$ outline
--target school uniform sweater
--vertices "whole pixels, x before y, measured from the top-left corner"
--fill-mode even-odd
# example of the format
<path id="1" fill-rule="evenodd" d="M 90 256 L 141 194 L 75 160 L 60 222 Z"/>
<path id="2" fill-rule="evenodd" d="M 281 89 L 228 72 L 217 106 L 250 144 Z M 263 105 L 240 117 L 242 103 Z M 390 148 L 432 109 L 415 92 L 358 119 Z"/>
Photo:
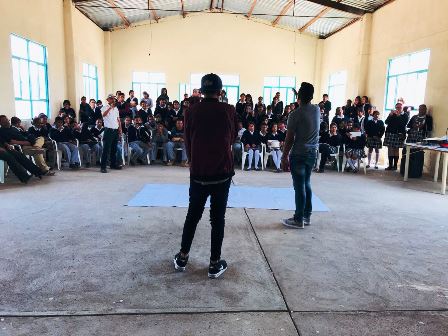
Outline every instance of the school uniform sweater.
<path id="1" fill-rule="evenodd" d="M 248 130 L 246 130 L 243 134 L 241 141 L 244 145 L 248 145 L 251 147 L 255 145 L 256 146 L 260 146 L 261 144 L 261 140 L 259 132 L 255 131 L 252 133 Z"/>
<path id="2" fill-rule="evenodd" d="M 365 132 L 368 138 L 369 137 L 377 137 L 382 138 L 384 134 L 385 130 L 384 122 L 381 120 L 371 120 L 366 123 L 365 128 Z"/>

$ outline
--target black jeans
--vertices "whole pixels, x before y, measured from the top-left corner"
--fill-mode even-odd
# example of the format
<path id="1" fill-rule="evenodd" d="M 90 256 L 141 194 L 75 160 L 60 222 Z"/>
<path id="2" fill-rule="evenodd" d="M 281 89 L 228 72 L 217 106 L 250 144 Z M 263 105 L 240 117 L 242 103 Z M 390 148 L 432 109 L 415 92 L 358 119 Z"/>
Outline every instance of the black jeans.
<path id="1" fill-rule="evenodd" d="M 210 196 L 210 211 L 211 233 L 211 255 L 210 260 L 215 261 L 219 260 L 221 256 L 221 249 L 224 236 L 225 219 L 225 215 L 231 179 L 222 183 L 216 184 L 203 185 L 190 179 L 189 200 L 189 206 L 184 226 L 182 238 L 181 252 L 185 254 L 189 253 L 196 229 L 198 223 L 201 219 L 208 196 Z"/>
<path id="2" fill-rule="evenodd" d="M 117 152 L 118 136 L 118 129 L 105 128 L 103 139 L 103 150 L 101 160 L 101 168 L 106 168 L 108 159 L 110 155 L 110 166 L 113 167 L 117 165 L 117 160 L 116 156 Z"/>
<path id="3" fill-rule="evenodd" d="M 0 150 L 0 159 L 6 162 L 15 175 L 19 178 L 20 181 L 25 182 L 29 179 L 27 171 L 36 176 L 42 175 L 43 173 L 39 167 L 37 166 L 22 153 L 18 151 L 14 150 Z"/>

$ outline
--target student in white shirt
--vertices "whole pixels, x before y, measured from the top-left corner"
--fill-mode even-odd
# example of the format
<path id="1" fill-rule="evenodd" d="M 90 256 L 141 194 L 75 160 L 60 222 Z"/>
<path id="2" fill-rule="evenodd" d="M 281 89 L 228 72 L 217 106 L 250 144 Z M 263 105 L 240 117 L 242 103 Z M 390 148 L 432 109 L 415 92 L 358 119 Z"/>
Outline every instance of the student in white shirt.
<path id="1" fill-rule="evenodd" d="M 104 124 L 103 143 L 103 151 L 101 161 L 101 173 L 108 173 L 106 168 L 109 157 L 110 157 L 110 168 L 119 170 L 123 167 L 117 163 L 117 147 L 119 136 L 121 133 L 121 125 L 119 117 L 119 113 L 118 109 L 115 105 L 115 98 L 111 93 L 107 98 L 107 104 L 102 107 L 101 111 L 103 119 Z"/>

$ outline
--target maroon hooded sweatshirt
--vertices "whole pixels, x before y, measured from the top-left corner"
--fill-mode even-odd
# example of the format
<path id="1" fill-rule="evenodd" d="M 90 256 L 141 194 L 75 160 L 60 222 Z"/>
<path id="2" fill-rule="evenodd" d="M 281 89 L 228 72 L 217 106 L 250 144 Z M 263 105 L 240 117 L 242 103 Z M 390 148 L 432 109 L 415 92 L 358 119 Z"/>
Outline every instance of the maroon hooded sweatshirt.
<path id="1" fill-rule="evenodd" d="M 228 104 L 219 102 L 218 99 L 206 98 L 199 103 L 194 104 L 186 111 L 184 116 L 185 124 L 185 142 L 187 154 L 190 165 L 190 177 L 194 180 L 202 182 L 220 181 L 234 176 L 234 165 L 233 154 L 231 149 L 236 137 L 237 131 L 237 119 L 235 108 Z"/>

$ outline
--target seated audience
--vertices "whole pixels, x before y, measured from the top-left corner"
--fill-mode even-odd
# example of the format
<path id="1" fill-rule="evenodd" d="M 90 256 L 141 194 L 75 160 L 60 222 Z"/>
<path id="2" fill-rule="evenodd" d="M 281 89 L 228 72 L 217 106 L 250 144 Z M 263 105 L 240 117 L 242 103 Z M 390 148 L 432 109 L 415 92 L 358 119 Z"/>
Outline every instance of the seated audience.
<path id="1" fill-rule="evenodd" d="M 124 93 L 120 93 L 117 97 L 117 101 L 116 106 L 119 112 L 119 116 L 122 122 L 123 122 L 127 115 L 128 116 L 130 115 L 129 108 L 129 103 L 128 105 L 125 101 L 125 97 Z"/>
<path id="2" fill-rule="evenodd" d="M 319 137 L 319 152 L 321 157 L 319 166 L 316 171 L 316 172 L 320 173 L 324 173 L 326 163 L 333 153 L 334 154 L 338 152 L 338 148 L 342 144 L 342 140 L 341 136 L 338 132 L 338 127 L 336 123 L 332 123 L 330 126 L 330 132 L 328 132 L 327 124 L 322 122 Z M 335 158 L 338 160 L 340 158 Z"/>
<path id="3" fill-rule="evenodd" d="M 56 141 L 57 145 L 57 149 L 61 150 L 65 156 L 66 160 L 66 165 L 73 169 L 79 169 L 80 165 L 79 156 L 79 150 L 76 144 L 76 140 L 74 136 L 69 127 L 65 127 L 63 124 L 63 121 L 61 117 L 56 117 L 54 126 L 50 132 L 50 136 L 52 140 Z"/>
<path id="4" fill-rule="evenodd" d="M 379 116 L 380 114 L 378 110 L 373 113 L 373 119 L 368 121 L 366 125 L 365 131 L 367 139 L 368 157 L 368 161 L 367 168 L 370 168 L 371 158 L 374 149 L 376 155 L 374 168 L 378 170 L 379 151 L 382 147 L 382 138 L 385 132 L 385 128 L 383 120 L 379 120 Z"/>
<path id="5" fill-rule="evenodd" d="M 36 164 L 44 175 L 54 175 L 50 168 L 46 163 L 43 155 L 44 151 L 42 148 L 45 144 L 45 137 L 36 137 L 33 135 L 26 132 L 21 124 L 21 120 L 17 117 L 13 117 L 14 126 L 11 126 L 9 119 L 5 116 L 1 114 L 0 119 L 0 135 L 4 142 L 10 145 L 16 145 L 21 146 L 26 155 L 32 155 L 36 163 Z"/>
<path id="6" fill-rule="evenodd" d="M 242 150 L 242 146 L 241 139 L 243 134 L 246 130 L 247 129 L 243 127 L 243 123 L 242 121 L 238 121 L 237 132 L 237 134 L 235 142 L 233 145 L 233 149 L 235 161 L 238 163 L 241 161 Z"/>
<path id="7" fill-rule="evenodd" d="M 273 123 L 271 126 L 271 131 L 268 135 L 268 145 L 267 149 L 271 154 L 272 159 L 276 168 L 276 172 L 279 173 L 281 172 L 281 167 L 282 149 L 284 142 L 285 139 L 281 136 L 277 129 L 278 128 L 277 124 Z"/>
<path id="8" fill-rule="evenodd" d="M 138 117 L 134 120 L 135 124 L 134 126 L 130 117 L 126 117 L 124 127 L 123 132 L 126 136 L 127 143 L 130 149 L 130 153 L 128 153 L 129 157 L 129 161 L 131 165 L 135 165 L 138 163 L 145 164 L 146 157 L 149 152 L 146 146 L 143 146 L 139 138 L 138 129 L 139 125 L 138 124 L 139 122 L 141 126 L 141 119 Z"/>
<path id="9" fill-rule="evenodd" d="M 201 94 L 199 89 L 193 89 L 192 96 L 188 98 L 188 106 L 191 106 L 201 101 Z"/>
<path id="10" fill-rule="evenodd" d="M 184 125 L 182 119 L 178 119 L 176 122 L 176 126 L 172 129 L 170 136 L 170 140 L 167 144 L 168 161 L 167 165 L 172 165 L 175 161 L 175 150 L 181 149 L 181 165 L 186 168 L 187 164 L 187 157 L 184 139 Z"/>
<path id="11" fill-rule="evenodd" d="M 252 169 L 252 165 L 253 159 L 255 160 L 254 165 L 255 170 L 258 171 L 259 161 L 260 159 L 261 141 L 259 134 L 255 130 L 255 125 L 253 122 L 249 122 L 247 130 L 243 134 L 241 140 L 244 146 L 244 150 L 248 153 L 248 167 L 244 170 L 249 171 Z M 244 162 L 241 164 L 244 165 Z"/>
<path id="12" fill-rule="evenodd" d="M 0 159 L 6 162 L 11 170 L 17 177 L 22 183 L 26 184 L 30 180 L 33 175 L 40 178 L 45 175 L 43 171 L 24 155 L 23 153 L 16 149 L 11 145 L 7 143 L 0 133 Z M 31 173 L 32 175 L 28 174 Z"/>
<path id="13" fill-rule="evenodd" d="M 350 170 L 354 173 L 358 173 L 357 165 L 357 161 L 365 156 L 364 148 L 366 144 L 366 139 L 365 134 L 361 134 L 361 136 L 351 136 L 351 132 L 361 132 L 359 124 L 353 124 L 352 130 L 347 134 L 349 138 L 346 145 L 346 153 L 345 153 L 349 167 L 345 170 L 350 171 Z"/>
<path id="14" fill-rule="evenodd" d="M 182 119 L 183 119 L 183 113 L 180 105 L 178 101 L 176 100 L 174 101 L 173 102 L 173 106 L 169 113 L 168 120 L 170 130 L 171 129 L 175 127 L 177 120 Z"/>
<path id="15" fill-rule="evenodd" d="M 246 96 L 243 92 L 242 94 L 241 92 L 239 101 L 237 102 L 235 107 L 237 115 L 240 120 L 243 120 L 245 116 L 246 110 Z"/>
<path id="16" fill-rule="evenodd" d="M 245 110 L 246 114 L 244 120 L 244 124 L 247 129 L 249 124 L 249 123 L 253 123 L 254 125 L 258 125 L 258 119 L 250 104 L 248 104 L 245 106 L 246 112 Z"/>
<path id="17" fill-rule="evenodd" d="M 287 130 L 286 125 L 284 121 L 280 121 L 279 123 L 278 121 L 278 130 L 281 141 L 284 142 L 286 138 L 286 136 Z"/>
<path id="18" fill-rule="evenodd" d="M 152 117 L 152 112 L 150 108 L 149 109 L 146 100 L 142 100 L 140 104 L 141 108 L 141 109 L 137 111 L 136 116 L 140 117 L 142 120 L 143 124 L 145 124 L 148 122 L 148 118 L 151 114 Z"/>
<path id="19" fill-rule="evenodd" d="M 168 123 L 169 119 L 169 110 L 167 105 L 167 101 L 164 99 L 160 99 L 158 102 L 157 106 L 155 109 L 154 115 L 157 121 L 163 123 L 165 127 L 169 127 Z"/>
<path id="20" fill-rule="evenodd" d="M 163 150 L 163 155 L 162 159 L 164 163 L 167 163 L 168 159 L 167 158 L 167 145 L 169 138 L 168 132 L 165 127 L 163 123 L 158 123 L 155 132 L 153 132 L 152 141 L 152 153 L 151 160 L 154 161 L 157 159 L 157 152 L 159 148 Z"/>

